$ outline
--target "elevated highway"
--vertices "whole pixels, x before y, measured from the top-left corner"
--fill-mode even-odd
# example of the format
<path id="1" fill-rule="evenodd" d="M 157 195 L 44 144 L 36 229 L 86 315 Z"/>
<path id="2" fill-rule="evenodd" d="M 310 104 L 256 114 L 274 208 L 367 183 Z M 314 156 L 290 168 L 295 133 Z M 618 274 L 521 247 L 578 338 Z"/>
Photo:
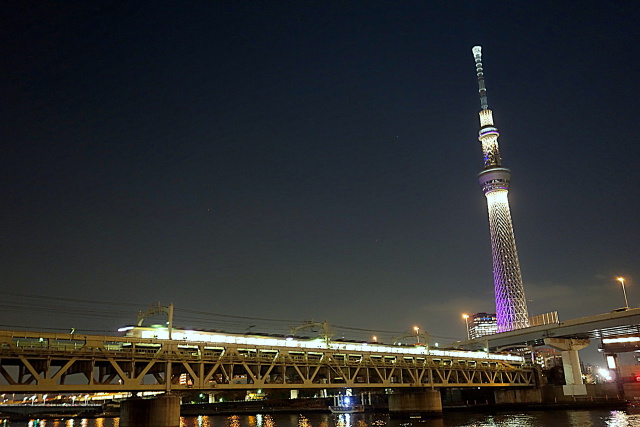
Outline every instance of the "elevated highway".
<path id="1" fill-rule="evenodd" d="M 591 340 L 597 339 L 601 340 L 601 349 L 607 353 L 609 367 L 613 368 L 617 366 L 615 352 L 634 351 L 640 346 L 640 308 L 616 310 L 612 312 L 574 319 L 567 321 L 531 327 L 485 336 L 475 339 L 456 343 L 457 348 L 474 349 L 485 348 L 489 351 L 499 351 L 516 347 L 531 347 L 548 346 L 561 351 L 565 380 L 564 393 L 568 395 L 586 395 L 586 389 L 583 383 L 578 351 L 588 346 Z"/>
<path id="2" fill-rule="evenodd" d="M 393 388 L 494 387 L 531 387 L 536 385 L 536 370 L 519 356 L 465 351 L 428 349 L 422 346 L 395 346 L 371 343 L 361 343 L 225 334 L 214 334 L 191 336 L 174 332 L 173 339 L 87 335 L 16 331 L 0 331 L 0 393 L 143 391 L 265 389 Z"/>
<path id="3" fill-rule="evenodd" d="M 549 338 L 572 339 L 599 339 L 640 334 L 640 308 L 627 309 L 629 310 L 618 311 L 579 318 L 561 322 L 520 329 L 481 337 L 473 340 L 463 341 L 456 343 L 456 347 L 470 349 L 479 349 L 487 347 L 491 350 L 497 350 L 507 347 L 518 345 L 525 345 L 540 346 L 545 344 L 544 340 Z"/>

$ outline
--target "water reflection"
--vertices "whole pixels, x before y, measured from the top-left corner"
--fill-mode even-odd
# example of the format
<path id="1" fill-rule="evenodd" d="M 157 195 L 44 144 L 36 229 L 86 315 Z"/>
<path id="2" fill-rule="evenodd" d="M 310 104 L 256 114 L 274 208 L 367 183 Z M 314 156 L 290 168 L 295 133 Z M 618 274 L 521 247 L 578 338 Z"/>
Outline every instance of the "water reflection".
<path id="1" fill-rule="evenodd" d="M 196 417 L 180 417 L 180 427 L 212 427 L 210 416 L 198 416 Z"/>
<path id="2" fill-rule="evenodd" d="M 575 411 L 568 414 L 568 425 L 578 425 L 586 427 L 594 427 L 591 417 L 590 413 L 585 411 Z"/>
<path id="3" fill-rule="evenodd" d="M 238 415 L 234 415 L 229 417 L 228 416 L 229 423 L 229 427 L 240 427 L 240 418 Z"/>
<path id="4" fill-rule="evenodd" d="M 85 419 L 70 418 L 68 419 L 56 419 L 52 420 L 40 419 L 34 419 L 30 420 L 25 424 L 18 422 L 9 422 L 8 420 L 4 420 L 0 423 L 0 427 L 19 427 L 23 426 L 30 427 L 119 427 L 119 419 L 115 418 L 111 418 L 107 419 L 103 418 L 90 419 L 84 418 Z"/>
<path id="5" fill-rule="evenodd" d="M 390 419 L 388 414 L 342 414 L 338 415 L 324 414 L 261 414 L 222 416 L 218 415 L 206 416 L 181 417 L 180 427 L 547 427 L 551 426 L 576 427 L 640 427 L 640 414 L 623 411 L 571 411 L 557 410 L 555 411 L 539 411 L 504 413 L 473 413 L 469 412 L 445 413 L 444 418 L 426 419 Z M 26 422 L 0 422 L 0 427 L 119 427 L 119 420 L 115 418 L 77 419 L 33 420 Z"/>
<path id="6" fill-rule="evenodd" d="M 275 423 L 271 415 L 265 415 L 264 422 L 264 427 L 275 427 Z"/>
<path id="7" fill-rule="evenodd" d="M 336 427 L 350 427 L 351 425 L 351 414 L 339 414 L 338 417 L 336 424 Z"/>
<path id="8" fill-rule="evenodd" d="M 629 413 L 622 411 L 612 411 L 608 416 L 603 418 L 605 423 L 604 426 L 611 427 L 640 427 L 640 414 L 636 413 L 637 412 Z"/>

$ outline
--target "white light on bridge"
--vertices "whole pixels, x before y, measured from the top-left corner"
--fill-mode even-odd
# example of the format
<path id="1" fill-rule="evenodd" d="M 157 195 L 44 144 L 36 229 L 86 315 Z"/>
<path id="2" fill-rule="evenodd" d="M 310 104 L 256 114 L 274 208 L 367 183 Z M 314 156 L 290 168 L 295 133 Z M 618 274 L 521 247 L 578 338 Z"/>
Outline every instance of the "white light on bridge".
<path id="1" fill-rule="evenodd" d="M 616 369 L 616 359 L 614 356 L 610 355 L 609 354 L 606 358 L 608 367 L 610 369 Z"/>
<path id="2" fill-rule="evenodd" d="M 374 353 L 384 353 L 414 355 L 469 358 L 523 362 L 523 357 L 506 354 L 491 354 L 484 352 L 478 352 L 455 350 L 442 350 L 430 349 L 425 346 L 396 346 L 368 343 L 351 343 L 336 341 L 326 342 L 323 338 L 309 340 L 297 339 L 291 337 L 281 338 L 227 334 L 188 330 L 178 330 L 174 329 L 172 335 L 173 340 L 208 343 L 243 345 L 269 347 L 281 347 L 311 349 L 328 349 L 342 351 L 348 351 Z M 132 335 L 150 339 L 160 339 L 164 340 L 169 338 L 168 330 L 164 328 L 135 328 Z"/>
<path id="3" fill-rule="evenodd" d="M 638 342 L 640 341 L 640 337 L 621 337 L 619 338 L 603 338 L 602 340 L 603 344 L 620 343 L 625 343 Z"/>

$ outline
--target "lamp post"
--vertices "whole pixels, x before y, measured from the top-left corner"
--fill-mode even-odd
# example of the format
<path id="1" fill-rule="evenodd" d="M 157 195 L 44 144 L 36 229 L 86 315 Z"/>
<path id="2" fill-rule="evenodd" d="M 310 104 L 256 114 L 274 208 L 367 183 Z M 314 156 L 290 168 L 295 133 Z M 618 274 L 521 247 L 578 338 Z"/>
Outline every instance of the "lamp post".
<path id="1" fill-rule="evenodd" d="M 617 277 L 617 279 L 616 280 L 620 282 L 622 287 L 625 303 L 625 308 L 629 309 L 629 306 L 626 293 L 625 286 L 625 281 L 623 277 Z"/>
<path id="2" fill-rule="evenodd" d="M 419 334 L 419 328 L 418 326 L 414 326 L 413 328 L 416 332 L 417 340 L 418 343 L 420 343 Z"/>
<path id="3" fill-rule="evenodd" d="M 462 316 L 465 322 L 467 335 L 467 339 L 470 340 L 470 334 L 468 321 L 469 315 L 465 313 L 463 313 Z"/>

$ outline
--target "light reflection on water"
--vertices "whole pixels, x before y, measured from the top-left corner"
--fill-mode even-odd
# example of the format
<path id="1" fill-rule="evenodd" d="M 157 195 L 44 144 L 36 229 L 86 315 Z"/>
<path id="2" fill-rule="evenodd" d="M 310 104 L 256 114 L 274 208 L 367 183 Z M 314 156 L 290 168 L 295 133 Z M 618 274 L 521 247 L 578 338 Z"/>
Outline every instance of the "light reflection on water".
<path id="1" fill-rule="evenodd" d="M 338 415 L 322 414 L 265 414 L 245 415 L 181 417 L 180 427 L 548 427 L 552 426 L 581 427 L 640 427 L 640 414 L 631 414 L 624 411 L 579 411 L 550 410 L 541 411 L 502 413 L 472 413 L 468 412 L 446 413 L 443 418 L 427 419 L 389 419 L 388 414 L 342 414 Z M 0 421 L 0 427 L 120 427 L 118 418 L 77 419 L 43 420 L 33 420 L 26 422 L 14 422 Z"/>

